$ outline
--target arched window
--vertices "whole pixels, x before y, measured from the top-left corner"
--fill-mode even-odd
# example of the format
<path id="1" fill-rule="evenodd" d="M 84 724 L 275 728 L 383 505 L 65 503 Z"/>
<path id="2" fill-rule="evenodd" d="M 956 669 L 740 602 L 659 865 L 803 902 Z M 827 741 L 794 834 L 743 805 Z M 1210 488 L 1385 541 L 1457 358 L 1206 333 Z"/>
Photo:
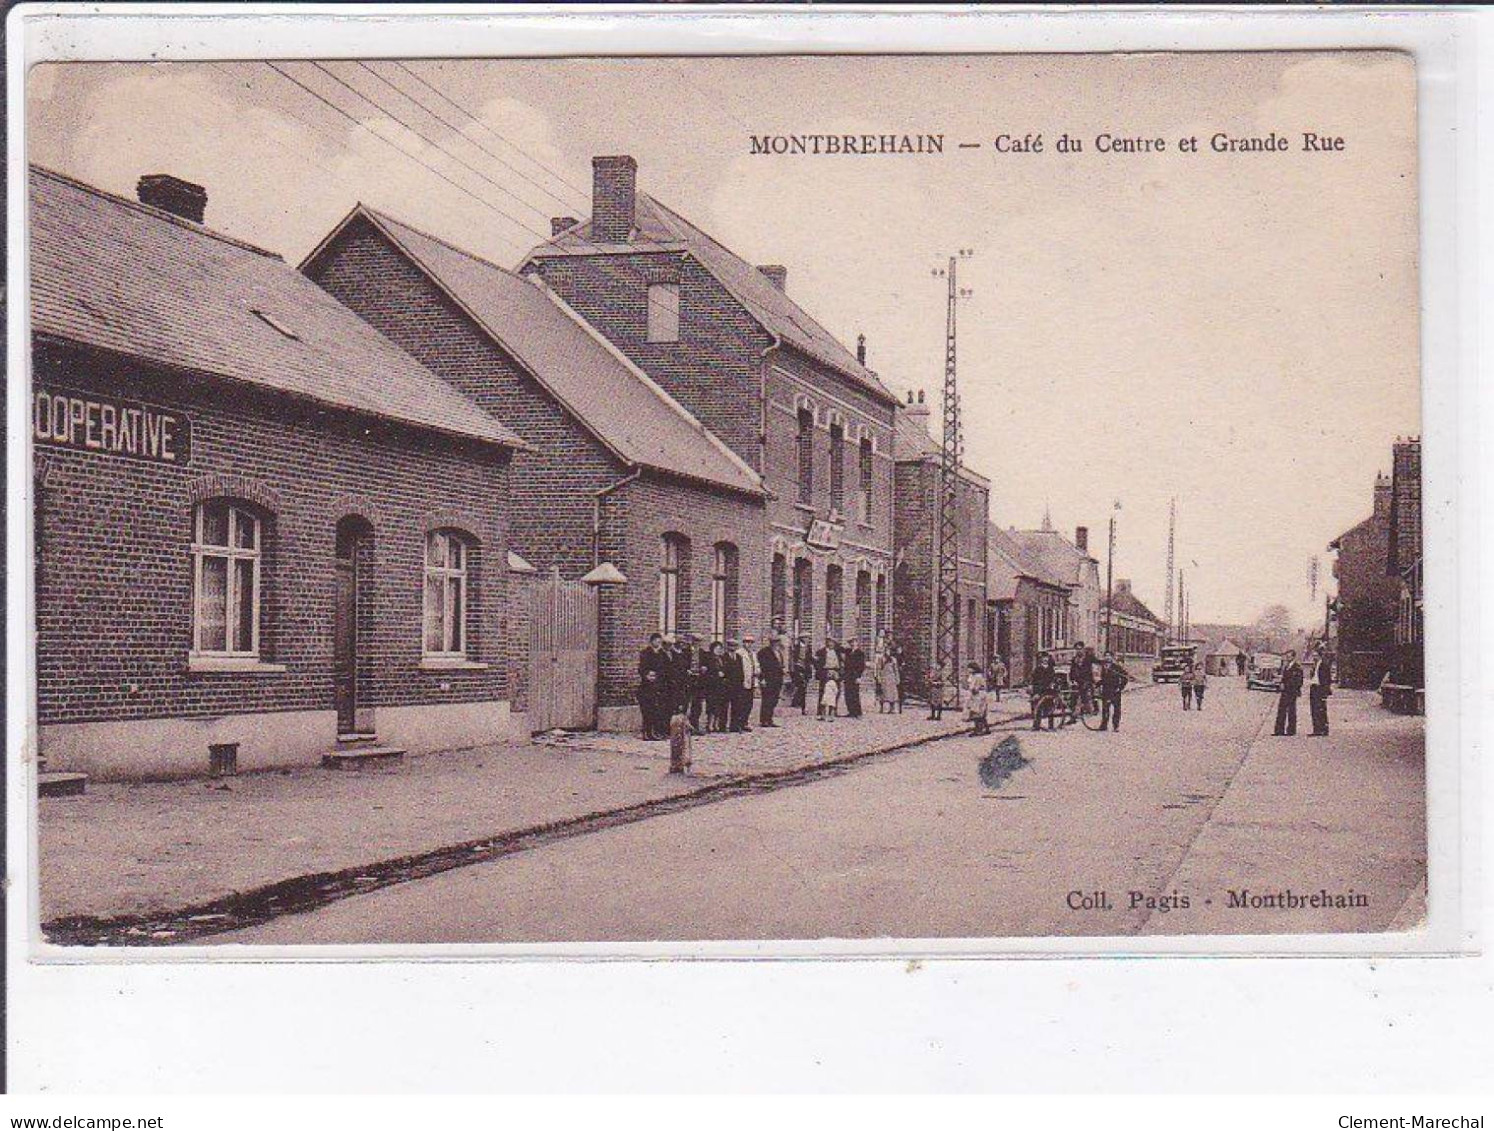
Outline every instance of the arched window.
<path id="1" fill-rule="evenodd" d="M 738 563 L 738 548 L 730 542 L 718 542 L 714 548 L 712 583 L 712 640 L 723 640 L 737 635 Z"/>
<path id="2" fill-rule="evenodd" d="M 770 622 L 774 631 L 784 631 L 786 627 L 788 589 L 786 556 L 780 552 L 772 555 L 770 578 Z"/>
<path id="3" fill-rule="evenodd" d="M 873 439 L 863 435 L 859 444 L 858 470 L 859 474 L 859 520 L 865 524 L 871 524 L 873 504 L 873 466 L 874 452 Z"/>
<path id="4" fill-rule="evenodd" d="M 688 539 L 677 533 L 668 533 L 661 538 L 661 555 L 658 588 L 658 605 L 659 613 L 658 630 L 662 633 L 675 633 L 681 626 L 681 615 L 682 603 L 686 596 L 686 583 L 688 563 Z"/>
<path id="5" fill-rule="evenodd" d="M 444 658 L 466 657 L 467 631 L 469 546 L 464 536 L 454 530 L 437 530 L 427 533 L 425 559 L 424 613 L 423 649 L 426 656 Z"/>
<path id="6" fill-rule="evenodd" d="M 845 458 L 845 426 L 840 420 L 833 420 L 829 426 L 830 496 L 830 507 L 833 512 L 844 514 Z"/>
<path id="7" fill-rule="evenodd" d="M 813 564 L 810 559 L 800 558 L 794 562 L 793 577 L 792 609 L 793 631 L 796 636 L 812 634 Z"/>
<path id="8" fill-rule="evenodd" d="M 832 638 L 840 642 L 844 639 L 842 618 L 843 606 L 843 568 L 838 565 L 831 565 L 826 567 L 825 582 L 825 632 L 827 639 Z"/>
<path id="9" fill-rule="evenodd" d="M 864 647 L 875 644 L 876 636 L 873 620 L 873 599 L 872 578 L 869 570 L 859 570 L 856 576 L 855 587 L 855 597 L 857 609 L 856 633 L 858 640 Z"/>
<path id="10" fill-rule="evenodd" d="M 261 576 L 263 524 L 257 512 L 235 501 L 221 498 L 204 501 L 195 508 L 193 551 L 194 575 L 193 654 L 212 656 L 257 657 L 259 653 Z"/>
<path id="11" fill-rule="evenodd" d="M 814 441 L 815 421 L 813 409 L 802 405 L 797 412 L 798 476 L 798 502 L 807 505 L 812 504 L 814 469 Z"/>

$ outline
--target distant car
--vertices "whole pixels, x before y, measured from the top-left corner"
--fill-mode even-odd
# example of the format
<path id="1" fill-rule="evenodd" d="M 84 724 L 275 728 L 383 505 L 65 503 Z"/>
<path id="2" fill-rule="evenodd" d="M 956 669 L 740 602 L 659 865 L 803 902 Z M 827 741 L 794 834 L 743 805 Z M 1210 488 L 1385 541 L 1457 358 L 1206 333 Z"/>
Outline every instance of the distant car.
<path id="1" fill-rule="evenodd" d="M 1185 669 L 1194 662 L 1197 652 L 1197 645 L 1172 645 L 1161 648 L 1157 663 L 1152 668 L 1152 678 L 1154 683 L 1179 682 Z"/>
<path id="2" fill-rule="evenodd" d="M 1247 688 L 1252 689 L 1259 689 L 1271 691 L 1279 691 L 1281 686 L 1283 665 L 1283 657 L 1274 653 L 1256 653 L 1250 657 L 1247 673 Z"/>

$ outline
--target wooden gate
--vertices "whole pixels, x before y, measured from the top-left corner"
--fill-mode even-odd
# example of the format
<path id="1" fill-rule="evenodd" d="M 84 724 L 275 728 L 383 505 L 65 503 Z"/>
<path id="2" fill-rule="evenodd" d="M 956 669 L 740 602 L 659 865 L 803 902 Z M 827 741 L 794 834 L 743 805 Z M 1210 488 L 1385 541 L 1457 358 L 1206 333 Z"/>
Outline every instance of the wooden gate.
<path id="1" fill-rule="evenodd" d="M 531 589 L 529 723 L 532 732 L 556 729 L 589 729 L 596 725 L 598 659 L 597 640 L 597 595 L 594 588 L 582 582 L 565 581 L 553 574 L 536 582 Z"/>

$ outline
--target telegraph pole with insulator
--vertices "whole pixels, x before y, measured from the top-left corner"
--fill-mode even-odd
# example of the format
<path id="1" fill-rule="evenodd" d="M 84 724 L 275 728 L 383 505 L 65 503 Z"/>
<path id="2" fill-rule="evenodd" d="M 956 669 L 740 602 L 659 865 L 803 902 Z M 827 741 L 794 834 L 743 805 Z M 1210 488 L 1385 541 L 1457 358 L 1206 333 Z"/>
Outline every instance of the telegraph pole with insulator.
<path id="1" fill-rule="evenodd" d="M 934 676 L 949 670 L 954 683 L 955 704 L 959 702 L 959 672 L 956 623 L 959 604 L 959 526 L 958 483 L 963 457 L 963 444 L 956 370 L 957 303 L 972 294 L 971 290 L 958 288 L 956 263 L 973 255 L 973 249 L 960 249 L 956 255 L 949 257 L 946 269 L 934 269 L 934 277 L 946 276 L 947 283 L 946 347 L 942 406 L 943 424 L 939 489 L 937 503 L 938 567 L 934 613 Z"/>

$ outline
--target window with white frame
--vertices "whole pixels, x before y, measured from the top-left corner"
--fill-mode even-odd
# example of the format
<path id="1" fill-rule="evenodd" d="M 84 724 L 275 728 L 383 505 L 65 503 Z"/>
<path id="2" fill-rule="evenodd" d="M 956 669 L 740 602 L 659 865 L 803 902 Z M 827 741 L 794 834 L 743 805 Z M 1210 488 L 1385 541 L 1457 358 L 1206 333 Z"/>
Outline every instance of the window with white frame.
<path id="1" fill-rule="evenodd" d="M 678 630 L 681 574 L 685 545 L 683 536 L 671 533 L 664 535 L 661 541 L 661 558 L 658 587 L 658 603 L 659 611 L 658 632 L 668 634 Z"/>
<path id="2" fill-rule="evenodd" d="M 714 548 L 714 557 L 712 581 L 712 640 L 724 640 L 736 635 L 737 549 L 732 543 L 720 542 Z"/>
<path id="3" fill-rule="evenodd" d="M 258 657 L 259 645 L 262 523 L 252 510 L 226 499 L 205 501 L 196 508 L 193 545 L 194 577 L 193 653 L 212 656 Z"/>
<path id="4" fill-rule="evenodd" d="M 468 602 L 468 574 L 469 554 L 467 542 L 461 534 L 450 530 L 436 530 L 426 536 L 423 650 L 427 657 L 450 658 L 465 657 L 467 648 L 466 621 Z"/>
<path id="5" fill-rule="evenodd" d="M 647 289 L 647 337 L 649 342 L 678 342 L 680 335 L 680 291 L 678 283 L 662 282 L 649 285 Z"/>

